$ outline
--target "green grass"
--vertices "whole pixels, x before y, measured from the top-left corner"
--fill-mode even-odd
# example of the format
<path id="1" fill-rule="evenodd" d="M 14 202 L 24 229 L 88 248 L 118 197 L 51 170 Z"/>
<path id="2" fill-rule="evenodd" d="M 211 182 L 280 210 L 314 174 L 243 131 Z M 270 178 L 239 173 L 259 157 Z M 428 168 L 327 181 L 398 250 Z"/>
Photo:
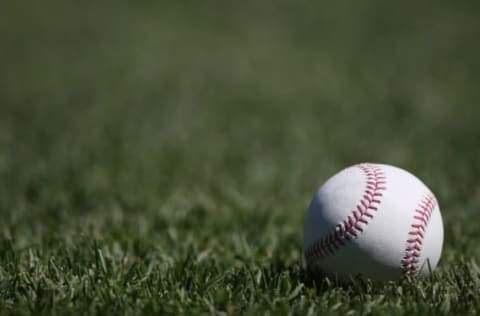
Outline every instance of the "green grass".
<path id="1" fill-rule="evenodd" d="M 57 1 L 6 1 L 0 11 L 0 314 L 274 314 L 474 314 L 480 307 L 480 290 L 478 210 L 480 206 L 480 138 L 478 85 L 480 81 L 478 30 L 480 26 L 477 2 L 403 3 L 393 7 L 382 1 L 327 4 L 296 1 L 230 3 L 206 1 L 201 6 L 192 1 L 79 2 Z M 362 161 L 383 162 L 409 169 L 426 182 L 439 198 L 445 225 L 445 246 L 439 268 L 433 277 L 424 281 L 375 284 L 368 281 L 336 282 L 307 273 L 302 250 L 302 226 L 306 208 L 317 187 L 340 168 Z"/>

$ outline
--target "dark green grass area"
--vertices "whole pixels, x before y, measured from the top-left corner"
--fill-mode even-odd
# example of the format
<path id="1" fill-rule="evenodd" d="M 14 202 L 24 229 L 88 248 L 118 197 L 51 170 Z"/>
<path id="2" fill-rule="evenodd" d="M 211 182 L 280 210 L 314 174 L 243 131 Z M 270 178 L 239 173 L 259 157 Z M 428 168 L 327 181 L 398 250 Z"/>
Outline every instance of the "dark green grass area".
<path id="1" fill-rule="evenodd" d="M 479 231 L 480 187 L 480 97 L 480 18 L 478 2 L 404 2 L 394 5 L 383 1 L 320 3 L 301 1 L 194 2 L 185 1 L 5 1 L 0 8 L 0 314 L 267 314 L 432 314 L 474 314 L 480 307 Z M 363 280 L 342 284 L 307 273 L 302 248 L 303 218 L 310 199 L 319 185 L 338 170 L 361 161 L 389 163 L 414 172 L 430 186 L 439 199 L 445 226 L 445 246 L 439 268 L 433 277 L 424 281 L 378 284 Z"/>

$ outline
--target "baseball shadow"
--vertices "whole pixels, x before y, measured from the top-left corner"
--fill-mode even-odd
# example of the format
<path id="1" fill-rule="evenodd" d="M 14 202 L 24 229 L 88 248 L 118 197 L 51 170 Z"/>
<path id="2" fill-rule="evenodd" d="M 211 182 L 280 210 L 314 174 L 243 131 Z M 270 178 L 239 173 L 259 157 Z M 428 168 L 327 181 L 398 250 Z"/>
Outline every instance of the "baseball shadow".
<path id="1" fill-rule="evenodd" d="M 269 269 L 271 272 L 271 278 L 281 278 L 286 272 L 294 283 L 303 284 L 306 288 L 315 290 L 318 295 L 334 288 L 338 288 L 359 293 L 371 290 L 372 288 L 383 287 L 386 283 L 384 282 L 376 281 L 360 276 L 353 276 L 346 279 L 340 279 L 334 276 L 328 275 L 319 270 L 310 269 L 300 262 L 288 265 L 277 262 L 270 265 Z M 390 281 L 396 284 L 401 281 L 394 282 Z"/>

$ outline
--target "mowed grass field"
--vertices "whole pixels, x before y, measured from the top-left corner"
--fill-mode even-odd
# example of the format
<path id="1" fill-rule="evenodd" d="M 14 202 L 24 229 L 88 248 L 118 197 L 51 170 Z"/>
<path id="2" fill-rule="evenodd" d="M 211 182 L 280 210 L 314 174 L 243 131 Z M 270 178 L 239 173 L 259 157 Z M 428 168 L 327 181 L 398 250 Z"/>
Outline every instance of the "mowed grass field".
<path id="1" fill-rule="evenodd" d="M 479 8 L 478 2 L 387 3 L 381 0 L 355 3 L 315 3 L 307 1 L 186 2 L 162 1 L 6 1 L 0 8 L 0 315 L 136 314 L 297 315 L 332 314 L 406 314 L 410 315 L 473 314 L 480 308 L 480 215 L 480 119 L 479 90 L 480 79 Z M 309 201 L 321 183 L 345 166 L 366 161 L 393 164 L 413 172 L 428 184 L 439 200 L 445 227 L 445 245 L 439 268 L 431 278 L 416 282 L 406 281 L 376 284 L 367 280 L 342 283 L 313 275 L 306 270 L 303 254 L 303 221 Z"/>

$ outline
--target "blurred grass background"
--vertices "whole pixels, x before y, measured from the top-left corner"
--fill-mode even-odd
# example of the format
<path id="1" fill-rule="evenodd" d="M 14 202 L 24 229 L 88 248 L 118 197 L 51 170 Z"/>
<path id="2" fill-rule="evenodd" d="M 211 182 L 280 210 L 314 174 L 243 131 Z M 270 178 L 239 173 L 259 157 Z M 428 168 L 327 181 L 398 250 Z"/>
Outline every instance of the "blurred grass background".
<path id="1" fill-rule="evenodd" d="M 145 274 L 154 265 L 174 266 L 177 259 L 189 253 L 214 261 L 218 271 L 225 271 L 241 258 L 261 267 L 274 261 L 285 267 L 302 263 L 302 223 L 305 210 L 316 188 L 333 173 L 348 165 L 364 161 L 393 164 L 414 172 L 430 186 L 440 200 L 447 234 L 442 269 L 449 268 L 461 257 L 468 261 L 479 256 L 477 220 L 480 203 L 479 166 L 480 114 L 478 91 L 480 75 L 479 4 L 474 1 L 401 2 L 395 5 L 381 1 L 327 3 L 304 1 L 225 2 L 163 1 L 4 1 L 0 7 L 0 225 L 3 234 L 2 307 L 9 312 L 24 296 L 25 303 L 36 298 L 23 294 L 13 282 L 17 271 L 30 271 L 34 262 L 48 271 L 50 258 L 80 257 L 77 274 L 90 266 L 90 247 L 103 252 L 111 281 L 128 257 Z M 30 311 L 55 306 L 66 309 L 69 301 L 56 286 L 45 285 L 56 305 L 34 306 Z M 111 308 L 106 300 L 99 306 Z"/>

